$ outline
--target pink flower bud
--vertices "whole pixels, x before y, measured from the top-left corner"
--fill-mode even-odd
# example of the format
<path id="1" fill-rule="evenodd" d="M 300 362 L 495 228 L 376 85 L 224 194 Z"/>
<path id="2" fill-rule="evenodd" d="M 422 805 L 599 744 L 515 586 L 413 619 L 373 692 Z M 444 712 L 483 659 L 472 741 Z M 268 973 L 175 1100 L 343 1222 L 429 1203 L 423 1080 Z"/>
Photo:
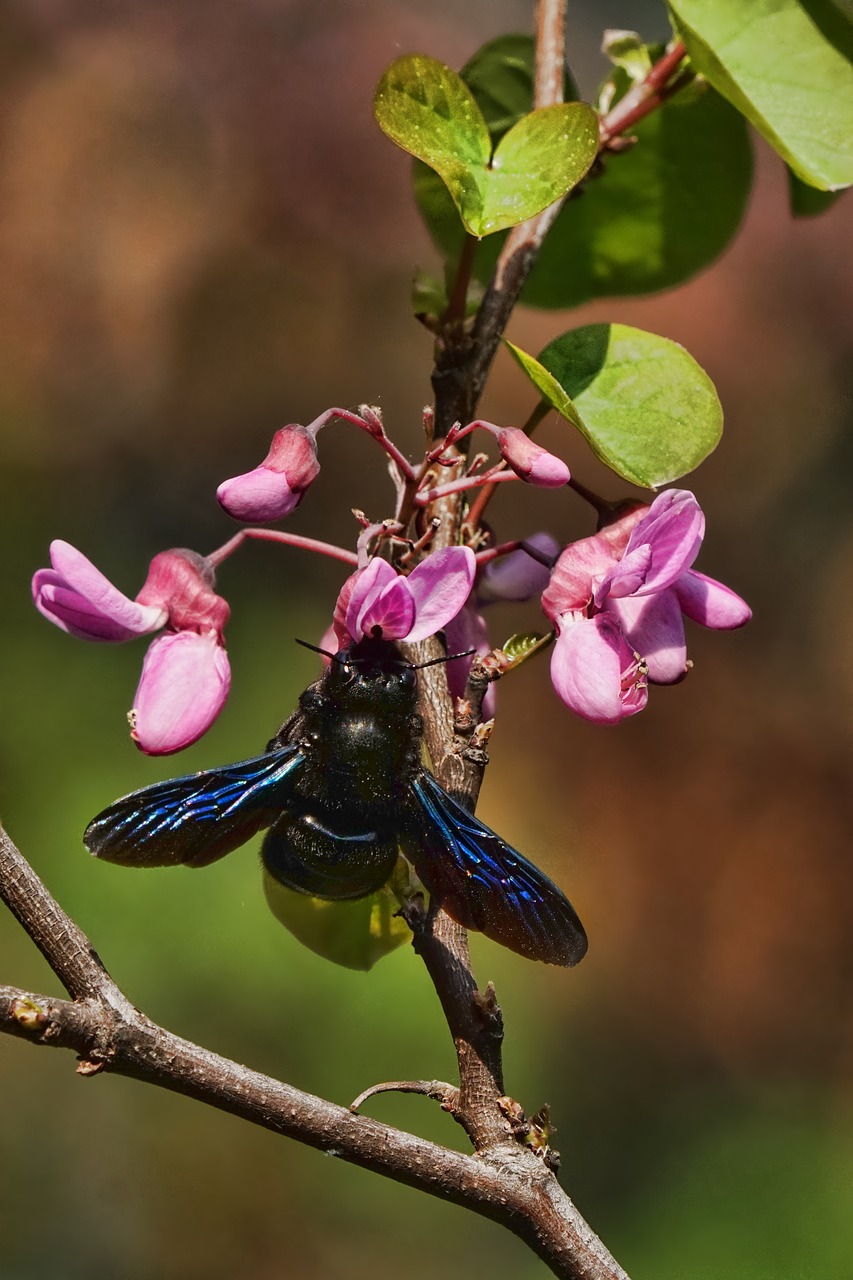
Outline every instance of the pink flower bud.
<path id="1" fill-rule="evenodd" d="M 268 455 L 260 465 L 252 471 L 227 480 L 218 487 L 217 497 L 221 505 L 233 518 L 246 522 L 267 522 L 281 519 L 295 510 L 320 470 L 314 433 L 299 424 L 290 424 L 275 432 Z"/>
<path id="2" fill-rule="evenodd" d="M 566 484 L 570 478 L 570 470 L 564 462 L 535 443 L 519 428 L 509 427 L 500 429 L 497 433 L 498 446 L 503 457 L 508 464 L 521 478 L 534 485 L 542 487 L 559 487 Z"/>

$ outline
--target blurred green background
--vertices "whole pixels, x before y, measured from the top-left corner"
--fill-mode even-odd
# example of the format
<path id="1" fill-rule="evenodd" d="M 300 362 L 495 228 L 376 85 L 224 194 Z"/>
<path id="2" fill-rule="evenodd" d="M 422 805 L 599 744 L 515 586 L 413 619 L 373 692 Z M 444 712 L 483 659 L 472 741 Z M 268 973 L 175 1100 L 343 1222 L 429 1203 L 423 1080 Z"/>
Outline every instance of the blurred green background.
<path id="1" fill-rule="evenodd" d="M 0 10 L 0 504 L 4 533 L 1 812 L 10 832 L 137 1005 L 183 1036 L 342 1103 L 378 1079 L 453 1076 L 453 1052 L 430 985 L 407 947 L 366 975 L 341 971 L 300 948 L 266 911 L 253 847 L 203 871 L 132 872 L 89 861 L 79 839 L 87 820 L 115 796 L 164 776 L 255 754 L 317 669 L 291 639 L 322 634 L 343 575 L 331 562 L 258 545 L 223 567 L 219 586 L 231 603 L 232 701 L 208 738 L 178 760 L 148 761 L 131 748 L 124 725 L 144 648 L 86 646 L 49 627 L 30 606 L 29 581 L 54 536 L 74 542 L 131 595 L 141 586 L 150 556 L 170 545 L 211 551 L 233 532 L 212 496 L 220 479 L 254 465 L 283 421 L 308 421 L 328 405 L 378 401 L 399 444 L 416 452 L 431 357 L 429 336 L 407 317 L 411 271 L 435 262 L 410 200 L 406 161 L 371 123 L 370 94 L 384 66 L 402 51 L 422 50 L 459 66 L 485 38 L 530 25 L 527 3 L 267 0 L 8 0 Z M 728 417 L 723 445 L 691 483 L 709 516 L 701 567 L 748 597 L 756 618 L 744 633 L 690 635 L 695 671 L 682 687 L 654 690 L 645 714 L 610 731 L 572 718 L 552 697 L 545 662 L 528 664 L 500 690 L 500 713 L 480 813 L 565 885 L 591 933 L 590 955 L 576 972 L 545 969 L 474 938 L 477 974 L 495 980 L 507 1022 L 506 1087 L 530 1111 L 551 1102 L 567 1189 L 635 1280 L 848 1280 L 853 1272 L 853 1065 L 849 779 L 853 541 L 849 528 L 851 233 L 844 200 L 819 221 L 791 222 L 781 164 L 759 146 L 757 185 L 741 238 L 711 270 L 679 291 L 649 300 L 595 304 L 570 317 L 519 311 L 510 334 L 530 351 L 574 323 L 613 318 L 680 340 L 716 380 Z M 0 1037 L 0 1274 L 9 1280 L 191 1280 L 461 1276 L 477 1268 L 499 1280 L 543 1276 L 545 1268 L 499 1228 L 182 1099 L 117 1078 L 77 1078 L 73 1058 Z M 354 505 L 381 519 L 391 507 L 379 453 L 351 429 L 336 426 L 321 436 L 322 476 L 288 527 L 352 544 Z M 602 23 L 666 35 L 660 4 L 571 4 L 570 45 L 581 85 L 589 92 L 606 68 L 597 50 Z M 546 523 L 565 539 L 592 531 L 579 502 L 511 487 L 491 508 L 500 537 L 524 536 Z M 0 980 L 56 993 L 57 982 L 9 916 L 0 916 Z M 455 1145 L 463 1136 L 431 1102 L 388 1095 L 369 1104 L 374 1115 Z M 522 422 L 532 406 L 522 375 L 501 355 L 483 409 L 500 423 Z M 541 435 L 584 481 L 614 497 L 624 491 L 564 428 L 550 421 Z M 497 618 L 495 639 L 541 622 L 535 603 Z"/>

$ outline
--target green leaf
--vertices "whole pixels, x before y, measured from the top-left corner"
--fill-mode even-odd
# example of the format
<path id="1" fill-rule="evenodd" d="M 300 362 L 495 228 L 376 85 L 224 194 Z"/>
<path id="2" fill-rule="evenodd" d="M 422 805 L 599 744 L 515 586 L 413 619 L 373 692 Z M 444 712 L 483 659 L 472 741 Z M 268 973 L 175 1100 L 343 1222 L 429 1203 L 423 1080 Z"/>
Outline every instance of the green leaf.
<path id="1" fill-rule="evenodd" d="M 563 417 L 574 425 L 585 434 L 585 426 L 577 408 L 560 383 L 540 362 L 505 338 L 504 343 L 538 391 L 543 399 Z"/>
<path id="2" fill-rule="evenodd" d="M 644 43 L 638 33 L 629 30 L 615 29 L 607 29 L 604 34 L 602 45 L 602 51 L 614 65 L 624 69 L 633 84 L 643 80 L 653 64 L 649 46 Z"/>
<path id="3" fill-rule="evenodd" d="M 614 324 L 593 324 L 567 332 L 546 346 L 537 359 L 511 348 L 517 360 L 545 399 L 564 416 L 566 398 L 581 421 L 576 423 L 598 457 L 617 474 L 635 484 L 654 489 L 692 471 L 718 445 L 722 430 L 722 410 L 712 382 L 686 350 L 671 340 L 629 326 Z M 561 390 L 559 397 L 546 393 L 552 383 L 543 374 L 550 374 Z M 537 363 L 543 372 L 533 371 Z"/>
<path id="4" fill-rule="evenodd" d="M 383 131 L 398 145 L 421 159 L 443 178 L 464 220 L 470 215 L 476 218 L 484 205 L 480 182 L 491 157 L 491 139 L 481 112 L 469 89 L 455 72 L 435 59 L 421 55 L 408 55 L 396 60 L 386 70 L 377 87 L 374 104 L 376 118 Z"/>
<path id="5" fill-rule="evenodd" d="M 530 633 L 516 633 L 500 647 L 508 660 L 506 671 L 512 670 L 531 657 L 549 646 L 554 638 L 554 632 L 542 633 L 528 632 Z"/>
<path id="6" fill-rule="evenodd" d="M 746 123 L 732 107 L 710 88 L 697 96 L 691 85 L 631 129 L 638 142 L 628 152 L 606 157 L 604 171 L 587 182 L 579 196 L 566 202 L 548 236 L 521 300 L 532 306 L 566 308 L 595 298 L 653 293 L 683 283 L 717 259 L 736 234 L 746 209 L 752 182 L 752 156 Z M 622 87 L 627 87 L 627 76 L 615 73 Z"/>
<path id="7" fill-rule="evenodd" d="M 837 190 L 853 182 L 853 27 L 829 0 L 678 0 L 669 0 L 674 22 L 696 69 L 750 121 L 803 181 L 822 190 Z"/>
<path id="8" fill-rule="evenodd" d="M 739 227 L 751 189 L 752 159 L 747 126 L 742 116 L 709 87 L 702 93 L 690 86 L 643 120 L 632 130 L 639 141 L 630 151 L 608 157 L 585 182 L 583 189 L 565 203 L 551 229 L 521 298 L 528 306 L 567 308 L 598 297 L 647 294 L 679 284 L 707 266 L 723 251 Z M 445 185 L 429 168 L 415 164 L 415 200 L 437 246 L 451 263 L 456 261 L 466 234 Z M 481 283 L 490 280 L 503 239 L 495 235 L 478 245 L 473 274 Z M 630 82 L 621 70 L 615 75 L 618 90 L 624 92 Z"/>
<path id="9" fill-rule="evenodd" d="M 478 238 L 527 220 L 567 193 L 586 173 L 596 155 L 598 143 L 597 116 L 585 103 L 559 104 L 526 114 L 502 137 L 492 156 L 489 129 L 470 91 L 458 75 L 436 60 L 420 55 L 409 55 L 394 62 L 380 81 L 375 98 L 375 113 L 380 126 L 396 143 L 434 169 L 448 189 L 466 229 Z"/>
<path id="10" fill-rule="evenodd" d="M 803 218 L 817 216 L 824 212 L 834 204 L 844 193 L 843 191 L 823 191 L 804 183 L 788 166 L 787 171 L 789 182 L 789 198 L 791 213 L 796 218 Z"/>
<path id="11" fill-rule="evenodd" d="M 317 898 L 292 890 L 281 884 L 264 871 L 264 889 L 268 904 L 276 918 L 305 946 L 317 954 L 347 968 L 367 971 L 380 959 L 412 938 L 411 931 L 405 921 L 395 914 L 399 908 L 399 898 L 388 886 L 367 897 L 353 901 L 331 901 Z M 395 875 L 407 875 L 405 865 Z"/>
<path id="12" fill-rule="evenodd" d="M 563 196 L 585 176 L 597 154 L 599 136 L 597 116 L 585 103 L 564 103 L 542 108 L 522 117 L 503 137 L 496 148 L 488 176 L 485 201 L 479 231 L 473 228 L 474 234 L 482 235 L 516 225 L 535 215 Z"/>

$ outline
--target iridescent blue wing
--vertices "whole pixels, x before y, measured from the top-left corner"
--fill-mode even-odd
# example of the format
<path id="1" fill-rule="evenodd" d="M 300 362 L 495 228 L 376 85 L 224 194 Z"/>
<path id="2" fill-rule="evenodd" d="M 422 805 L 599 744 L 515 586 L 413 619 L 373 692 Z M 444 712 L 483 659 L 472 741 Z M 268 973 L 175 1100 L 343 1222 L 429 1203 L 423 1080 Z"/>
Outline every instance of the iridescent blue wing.
<path id="1" fill-rule="evenodd" d="M 197 867 L 207 865 L 248 841 L 255 833 L 274 822 L 292 799 L 294 780 L 304 759 L 297 745 L 289 745 L 243 762 L 158 783 L 119 799 L 91 821 L 84 834 L 84 844 L 94 856 L 119 864 L 143 867 L 182 864 Z"/>
<path id="2" fill-rule="evenodd" d="M 587 949 L 587 937 L 580 921 L 564 893 L 546 876 L 496 834 L 452 799 L 426 770 L 415 778 L 412 787 L 420 806 L 419 820 L 411 833 L 412 847 L 407 849 L 420 879 L 452 917 L 468 929 L 478 930 L 499 943 L 527 957 L 569 967 L 582 959 Z"/>

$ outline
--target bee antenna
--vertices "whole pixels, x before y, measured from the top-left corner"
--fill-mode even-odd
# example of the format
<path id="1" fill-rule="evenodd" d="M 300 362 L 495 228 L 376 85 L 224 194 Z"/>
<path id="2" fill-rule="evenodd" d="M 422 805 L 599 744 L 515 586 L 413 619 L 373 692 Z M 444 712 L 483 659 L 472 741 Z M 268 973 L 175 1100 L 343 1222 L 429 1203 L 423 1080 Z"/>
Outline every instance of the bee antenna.
<path id="1" fill-rule="evenodd" d="M 338 655 L 304 640 L 298 638 L 294 638 L 296 643 L 301 646 L 312 651 L 320 654 L 328 658 L 334 662 L 341 662 Z"/>
<path id="2" fill-rule="evenodd" d="M 467 657 L 472 655 L 477 651 L 473 648 L 456 654 L 448 655 L 429 660 L 419 664 L 409 664 L 410 669 L 415 670 L 419 670 L 429 666 L 445 663 L 461 658 Z"/>

